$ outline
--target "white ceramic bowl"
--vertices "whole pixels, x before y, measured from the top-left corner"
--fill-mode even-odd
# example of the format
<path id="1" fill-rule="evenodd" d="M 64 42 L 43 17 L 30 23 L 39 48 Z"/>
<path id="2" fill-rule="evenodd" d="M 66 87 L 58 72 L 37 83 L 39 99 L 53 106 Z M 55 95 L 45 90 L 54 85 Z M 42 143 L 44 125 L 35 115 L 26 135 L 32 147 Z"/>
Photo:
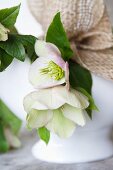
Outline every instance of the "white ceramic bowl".
<path id="1" fill-rule="evenodd" d="M 46 161 L 50 162 L 63 163 L 74 163 L 87 162 L 101 160 L 112 156 L 113 154 L 113 142 L 111 138 L 112 134 L 113 120 L 113 82 L 105 80 L 104 79 L 97 76 L 93 75 L 93 95 L 96 103 L 100 111 L 98 112 L 93 112 L 93 116 L 92 120 L 89 119 L 86 114 L 87 119 L 87 123 L 85 127 L 81 128 L 82 127 L 78 127 L 72 137 L 66 140 L 63 140 L 52 134 L 51 133 L 51 138 L 50 143 L 46 146 L 44 142 L 40 141 L 36 143 L 32 150 L 33 155 L 37 158 Z"/>

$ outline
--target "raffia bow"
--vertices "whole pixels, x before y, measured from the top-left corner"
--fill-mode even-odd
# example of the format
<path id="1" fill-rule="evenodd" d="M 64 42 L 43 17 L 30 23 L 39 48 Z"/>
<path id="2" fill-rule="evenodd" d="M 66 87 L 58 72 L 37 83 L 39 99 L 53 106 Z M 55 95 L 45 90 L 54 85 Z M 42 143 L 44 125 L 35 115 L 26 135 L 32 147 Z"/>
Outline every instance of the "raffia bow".
<path id="1" fill-rule="evenodd" d="M 76 53 L 78 57 L 76 58 L 78 62 L 91 71 L 105 78 L 113 80 L 113 43 L 112 28 L 103 0 L 33 0 L 29 0 L 28 2 L 31 10 L 37 21 L 41 23 L 45 31 L 46 31 L 53 17 L 56 13 L 58 11 L 60 11 L 62 16 L 62 21 L 66 30 L 68 36 L 72 44 L 72 46 Z"/>

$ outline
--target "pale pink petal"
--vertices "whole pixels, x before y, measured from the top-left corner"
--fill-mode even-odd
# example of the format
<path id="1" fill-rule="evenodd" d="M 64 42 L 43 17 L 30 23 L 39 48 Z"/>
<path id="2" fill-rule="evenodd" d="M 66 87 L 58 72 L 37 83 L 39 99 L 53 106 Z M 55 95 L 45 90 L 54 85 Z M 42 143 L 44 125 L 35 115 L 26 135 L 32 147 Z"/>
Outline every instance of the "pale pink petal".
<path id="1" fill-rule="evenodd" d="M 61 67 L 64 71 L 65 69 L 65 61 L 62 59 L 61 54 L 59 50 L 54 44 L 45 42 L 46 41 L 37 40 L 35 44 L 35 50 L 36 54 L 40 57 L 42 57 L 46 58 L 47 57 L 51 62 L 51 60 Z"/>
<path id="2" fill-rule="evenodd" d="M 68 62 L 66 62 L 65 67 L 65 77 L 66 87 L 68 91 L 70 89 L 69 76 L 69 66 Z"/>

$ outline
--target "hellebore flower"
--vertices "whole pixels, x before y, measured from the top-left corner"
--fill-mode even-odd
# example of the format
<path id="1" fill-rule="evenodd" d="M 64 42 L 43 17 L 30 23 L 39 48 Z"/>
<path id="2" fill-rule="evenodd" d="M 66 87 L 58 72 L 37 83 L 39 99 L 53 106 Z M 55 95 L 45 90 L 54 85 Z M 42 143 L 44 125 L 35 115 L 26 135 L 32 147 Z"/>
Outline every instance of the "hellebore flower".
<path id="1" fill-rule="evenodd" d="M 81 126 L 85 126 L 85 121 L 84 112 L 83 114 L 84 109 L 88 107 L 89 103 L 87 97 L 82 94 L 79 92 L 73 89 L 67 90 L 66 86 L 56 86 L 56 87 L 45 89 L 40 89 L 39 91 L 35 91 L 31 93 L 24 98 L 24 108 L 27 113 L 28 113 L 27 117 L 27 121 L 28 127 L 32 128 L 31 129 L 35 128 L 37 129 L 44 126 L 49 130 L 54 133 L 56 133 L 59 137 L 64 138 L 71 136 L 75 129 L 76 125 L 77 124 Z"/>
<path id="2" fill-rule="evenodd" d="M 35 45 L 35 51 L 39 58 L 34 61 L 30 68 L 29 75 L 29 79 L 32 85 L 36 88 L 46 88 L 51 87 L 65 83 L 65 82 L 68 83 L 69 75 L 67 78 L 67 76 L 69 72 L 68 67 L 68 63 L 63 60 L 61 56 L 61 54 L 57 47 L 54 44 L 45 42 L 38 39 Z"/>
<path id="3" fill-rule="evenodd" d="M 0 23 L 0 41 L 6 41 L 8 38 L 8 34 L 9 30 L 6 28 Z"/>

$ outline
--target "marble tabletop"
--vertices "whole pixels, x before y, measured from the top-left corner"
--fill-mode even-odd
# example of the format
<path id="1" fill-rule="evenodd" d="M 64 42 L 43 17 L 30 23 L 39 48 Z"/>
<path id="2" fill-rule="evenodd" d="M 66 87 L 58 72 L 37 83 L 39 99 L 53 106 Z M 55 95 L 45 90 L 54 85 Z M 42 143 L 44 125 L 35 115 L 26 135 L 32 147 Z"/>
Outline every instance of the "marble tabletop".
<path id="1" fill-rule="evenodd" d="M 29 132 L 26 130 L 24 130 L 21 134 L 22 146 L 20 149 L 11 151 L 6 154 L 1 154 L 0 157 L 0 170 L 65 170 L 63 169 L 68 170 L 113 170 L 113 158 L 97 162 L 88 163 L 78 164 L 56 164 L 43 162 L 39 160 L 37 160 L 32 156 L 31 149 L 32 147 L 38 139 L 36 133 Z"/>

